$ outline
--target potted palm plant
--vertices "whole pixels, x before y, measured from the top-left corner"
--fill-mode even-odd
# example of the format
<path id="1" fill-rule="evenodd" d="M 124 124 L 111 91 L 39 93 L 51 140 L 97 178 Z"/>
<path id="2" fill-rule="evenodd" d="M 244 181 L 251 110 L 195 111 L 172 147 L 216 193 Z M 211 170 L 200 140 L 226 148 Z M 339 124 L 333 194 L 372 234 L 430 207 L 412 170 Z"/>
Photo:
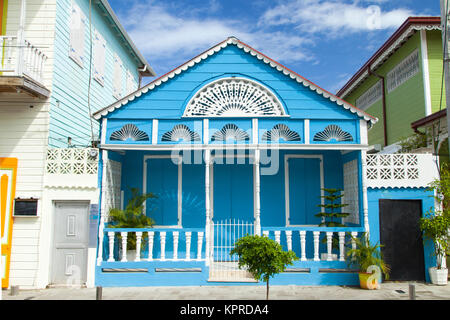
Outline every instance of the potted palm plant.
<path id="1" fill-rule="evenodd" d="M 389 279 L 389 266 L 384 262 L 381 250 L 382 245 L 378 244 L 372 245 L 369 240 L 367 234 L 363 233 L 360 238 L 352 238 L 356 244 L 356 248 L 348 249 L 347 255 L 350 265 L 356 265 L 359 269 L 359 273 L 360 287 L 364 289 L 378 289 L 381 281 L 381 274 L 385 274 L 385 279 Z"/>
<path id="2" fill-rule="evenodd" d="M 153 193 L 141 194 L 137 188 L 131 188 L 132 196 L 128 202 L 124 210 L 113 208 L 109 211 L 109 222 L 108 227 L 113 228 L 148 228 L 154 226 L 154 220 L 146 215 L 144 212 L 144 204 L 147 199 L 157 197 Z M 136 232 L 132 232 L 128 233 L 127 242 L 127 261 L 134 261 L 136 254 Z M 142 238 L 141 246 L 144 247 L 148 236 L 145 232 Z M 121 242 L 121 237 L 119 233 L 118 237 Z"/>
<path id="3" fill-rule="evenodd" d="M 422 218 L 420 220 L 420 227 L 423 233 L 424 238 L 424 242 L 431 241 L 434 249 L 432 255 L 436 257 L 436 266 L 429 268 L 430 279 L 433 284 L 442 285 L 446 285 L 448 282 L 448 269 L 443 267 L 443 261 L 446 255 L 450 254 L 449 239 L 450 217 L 447 212 L 445 213 L 437 211 L 435 213 L 429 212 Z"/>

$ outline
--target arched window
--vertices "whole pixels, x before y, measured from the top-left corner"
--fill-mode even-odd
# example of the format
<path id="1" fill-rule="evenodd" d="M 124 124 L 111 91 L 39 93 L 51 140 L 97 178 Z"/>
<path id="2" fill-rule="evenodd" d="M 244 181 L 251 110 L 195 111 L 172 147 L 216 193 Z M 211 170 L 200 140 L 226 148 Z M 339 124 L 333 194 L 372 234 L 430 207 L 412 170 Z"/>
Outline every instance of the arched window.
<path id="1" fill-rule="evenodd" d="M 281 116 L 286 115 L 283 106 L 273 93 L 259 83 L 247 79 L 239 78 L 225 78 L 211 83 L 205 86 L 198 91 L 188 103 L 183 116 L 186 117 L 242 117 Z"/>

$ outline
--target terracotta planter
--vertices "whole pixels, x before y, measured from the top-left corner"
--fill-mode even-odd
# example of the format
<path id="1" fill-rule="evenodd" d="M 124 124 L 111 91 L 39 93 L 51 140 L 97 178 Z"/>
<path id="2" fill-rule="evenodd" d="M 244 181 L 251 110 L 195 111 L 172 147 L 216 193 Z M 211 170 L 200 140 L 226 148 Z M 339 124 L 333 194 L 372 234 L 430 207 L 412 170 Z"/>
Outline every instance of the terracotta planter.
<path id="1" fill-rule="evenodd" d="M 369 273 L 359 273 L 360 287 L 363 289 L 373 290 L 374 289 L 379 289 L 379 282 L 377 278 L 378 277 L 373 277 L 373 278 L 369 280 L 369 277 L 373 276 L 375 274 Z"/>
<path id="2" fill-rule="evenodd" d="M 448 269 L 438 269 L 435 267 L 430 267 L 429 270 L 430 279 L 432 284 L 441 285 L 447 285 L 448 281 Z"/>

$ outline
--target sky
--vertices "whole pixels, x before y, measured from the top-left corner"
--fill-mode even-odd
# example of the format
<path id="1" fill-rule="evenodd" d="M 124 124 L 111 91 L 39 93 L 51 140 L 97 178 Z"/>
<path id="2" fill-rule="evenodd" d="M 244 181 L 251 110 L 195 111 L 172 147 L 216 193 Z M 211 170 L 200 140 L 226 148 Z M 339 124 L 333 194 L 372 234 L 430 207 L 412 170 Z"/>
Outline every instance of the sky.
<path id="1" fill-rule="evenodd" d="M 110 4 L 124 27 L 137 47 L 151 65 L 158 77 L 166 73 L 227 38 L 233 36 L 282 64 L 330 92 L 335 93 L 342 87 L 409 16 L 440 16 L 440 0 L 434 0 L 187 0 L 109 0 Z M 143 83 L 149 82 L 155 78 L 146 78 Z"/>

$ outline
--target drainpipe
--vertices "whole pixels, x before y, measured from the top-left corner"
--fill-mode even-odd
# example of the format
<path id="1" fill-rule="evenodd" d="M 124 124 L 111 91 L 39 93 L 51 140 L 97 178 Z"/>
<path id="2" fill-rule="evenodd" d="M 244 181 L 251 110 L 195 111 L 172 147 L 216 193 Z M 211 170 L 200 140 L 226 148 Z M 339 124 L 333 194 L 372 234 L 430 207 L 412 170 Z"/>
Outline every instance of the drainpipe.
<path id="1" fill-rule="evenodd" d="M 385 79 L 384 77 L 379 75 L 373 71 L 372 72 L 371 67 L 369 64 L 368 69 L 369 76 L 370 75 L 372 75 L 376 77 L 382 81 L 382 106 L 383 120 L 384 140 L 384 146 L 388 145 L 387 127 L 386 110 L 386 103 L 385 84 Z"/>
<path id="2" fill-rule="evenodd" d="M 143 65 L 145 66 L 141 69 L 138 68 L 137 71 L 138 69 L 139 78 L 138 89 L 140 89 L 142 84 L 142 73 L 146 71 L 147 69 L 147 65 Z"/>

